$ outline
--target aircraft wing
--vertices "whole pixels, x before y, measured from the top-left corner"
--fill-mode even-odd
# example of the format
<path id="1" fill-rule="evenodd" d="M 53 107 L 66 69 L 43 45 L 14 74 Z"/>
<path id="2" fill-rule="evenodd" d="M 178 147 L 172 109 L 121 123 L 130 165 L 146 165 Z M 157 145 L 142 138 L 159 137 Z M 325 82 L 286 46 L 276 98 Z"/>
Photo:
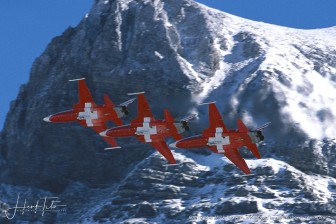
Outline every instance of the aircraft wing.
<path id="1" fill-rule="evenodd" d="M 222 119 L 222 117 L 219 112 L 215 104 L 216 103 L 210 103 L 209 106 L 209 128 L 203 131 L 206 133 L 211 133 L 216 132 L 216 128 L 221 127 L 223 128 L 223 132 L 228 132 L 228 130 L 225 125 Z"/>
<path id="2" fill-rule="evenodd" d="M 119 148 L 119 147 L 114 138 L 112 137 L 108 137 L 108 136 L 106 137 L 102 137 L 105 141 L 109 143 L 113 148 Z M 106 130 L 107 129 L 108 129 L 106 125 L 103 123 L 100 124 L 102 125 L 96 126 L 91 127 L 94 131 L 98 133 L 98 134 Z"/>
<path id="3" fill-rule="evenodd" d="M 247 165 L 245 160 L 243 158 L 239 152 L 237 148 L 230 148 L 225 150 L 224 155 L 234 164 L 241 170 L 246 174 L 251 174 L 251 172 Z"/>
<path id="4" fill-rule="evenodd" d="M 89 107 L 93 107 L 95 104 L 93 100 L 92 96 L 89 89 L 88 88 L 84 80 L 85 79 L 80 79 L 82 80 L 78 80 L 78 97 L 79 101 L 75 106 L 74 104 L 74 108 L 80 108 Z M 90 105 L 85 105 L 87 104 L 92 104 Z"/>
<path id="5" fill-rule="evenodd" d="M 176 161 L 171 151 L 167 145 L 163 138 L 162 139 L 161 141 L 154 141 L 149 143 L 163 156 L 167 159 L 169 163 L 174 164 L 176 164 Z"/>
<path id="6" fill-rule="evenodd" d="M 148 103 L 145 97 L 144 93 L 139 93 L 137 97 L 138 97 L 137 102 L 138 103 L 137 107 L 138 113 L 137 118 L 136 118 L 131 122 L 134 123 L 142 123 L 144 122 L 144 118 L 150 118 L 150 121 L 153 121 L 154 119 L 154 117 L 151 111 Z"/>

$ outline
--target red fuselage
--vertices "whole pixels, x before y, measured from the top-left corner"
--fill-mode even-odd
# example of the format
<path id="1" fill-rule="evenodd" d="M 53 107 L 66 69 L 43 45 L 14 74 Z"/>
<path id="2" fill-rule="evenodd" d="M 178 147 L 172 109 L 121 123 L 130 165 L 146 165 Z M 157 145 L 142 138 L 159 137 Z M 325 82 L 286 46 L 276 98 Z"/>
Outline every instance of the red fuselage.
<path id="1" fill-rule="evenodd" d="M 48 117 L 44 118 L 45 121 L 50 122 L 71 122 L 78 121 L 82 123 L 87 126 L 94 126 L 95 124 L 102 123 L 112 120 L 117 117 L 118 117 L 117 113 L 111 108 L 106 107 L 102 106 L 98 106 L 87 108 L 75 108 L 75 109 L 62 112 L 51 115 Z"/>
<path id="2" fill-rule="evenodd" d="M 231 131 L 219 134 L 220 133 L 208 133 L 201 135 L 195 136 L 178 141 L 174 144 L 175 147 L 180 148 L 191 148 L 210 147 L 211 150 L 217 153 L 222 153 L 222 151 L 220 150 L 214 150 L 218 147 L 222 145 L 223 149 L 231 148 L 237 148 L 253 144 L 251 140 L 251 139 L 247 133 L 238 132 L 233 130 L 234 131 Z"/>
<path id="3" fill-rule="evenodd" d="M 43 120 L 53 122 L 68 122 L 77 121 L 78 113 L 77 111 L 77 113 L 71 110 L 67 111 L 66 111 L 58 113 L 51 115 Z"/>
<path id="4" fill-rule="evenodd" d="M 150 139 L 154 140 L 150 137 L 159 135 L 163 137 L 167 137 L 172 136 L 173 129 L 169 128 L 168 127 L 167 122 L 165 122 L 161 120 L 157 120 L 149 123 L 130 123 L 132 124 L 112 128 L 108 130 L 102 134 L 110 137 L 122 137 L 139 136 L 143 136 L 146 141 L 146 139 Z"/>

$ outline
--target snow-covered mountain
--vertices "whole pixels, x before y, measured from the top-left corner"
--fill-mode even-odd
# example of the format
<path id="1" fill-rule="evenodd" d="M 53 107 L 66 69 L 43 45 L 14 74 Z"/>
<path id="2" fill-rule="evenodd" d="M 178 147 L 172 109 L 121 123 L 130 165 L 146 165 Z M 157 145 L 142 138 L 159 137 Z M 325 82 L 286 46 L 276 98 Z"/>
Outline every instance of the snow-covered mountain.
<path id="1" fill-rule="evenodd" d="M 116 0 L 110 1 L 96 0 L 91 10 L 76 28 L 68 28 L 61 36 L 54 38 L 45 51 L 33 64 L 29 82 L 21 87 L 18 97 L 12 104 L 0 139 L 1 163 L 1 192 L 6 203 L 14 203 L 10 193 L 22 191 L 21 187 L 9 187 L 15 185 L 25 185 L 27 190 L 32 187 L 44 189 L 63 198 L 71 208 L 67 214 L 55 214 L 47 219 L 63 223 L 74 219 L 78 222 L 111 221 L 130 223 L 143 222 L 156 222 L 181 223 L 180 219 L 192 222 L 193 216 L 220 216 L 227 221 L 241 218 L 243 213 L 261 215 L 269 222 L 277 222 L 274 217 L 284 216 L 286 222 L 300 222 L 289 215 L 307 215 L 307 222 L 322 219 L 326 223 L 335 221 L 336 157 L 336 129 L 333 125 L 336 120 L 336 27 L 313 30 L 297 30 L 248 20 L 209 8 L 190 0 Z M 156 117 L 162 118 L 162 109 L 168 107 L 175 116 L 180 117 L 189 112 L 199 112 L 199 119 L 190 123 L 191 131 L 184 136 L 196 134 L 207 126 L 207 107 L 197 105 L 202 102 L 215 101 L 228 127 L 236 128 L 236 118 L 241 117 L 250 128 L 256 127 L 264 122 L 271 121 L 271 126 L 265 130 L 266 141 L 260 146 L 263 159 L 256 161 L 246 149 L 240 150 L 248 160 L 253 176 L 244 176 L 221 155 L 209 155 L 205 149 L 188 152 L 184 150 L 173 150 L 180 163 L 176 166 L 165 166 L 166 162 L 149 147 L 134 140 L 118 140 L 124 149 L 104 153 L 105 143 L 100 137 L 76 124 L 56 124 L 44 123 L 42 118 L 50 114 L 70 108 L 77 100 L 77 86 L 66 80 L 83 77 L 87 77 L 87 82 L 97 103 L 102 103 L 103 93 L 108 93 L 116 104 L 128 99 L 127 92 L 146 91 L 146 95 Z M 131 116 L 126 121 L 131 119 L 136 114 L 135 105 L 131 105 Z"/>
<path id="2" fill-rule="evenodd" d="M 100 200 L 93 206 L 88 206 L 84 216 L 77 214 L 64 220 L 73 219 L 79 222 L 104 222 L 145 223 L 163 223 L 165 219 L 169 223 L 181 223 L 181 219 L 186 223 L 201 222 L 210 223 L 221 223 L 225 222 L 234 223 L 244 222 L 253 223 L 275 223 L 281 219 L 281 223 L 293 223 L 293 216 L 299 224 L 305 221 L 331 223 L 335 222 L 336 202 L 336 180 L 330 177 L 304 173 L 281 161 L 273 159 L 247 160 L 248 164 L 252 169 L 253 175 L 244 176 L 229 162 L 220 155 L 214 155 L 202 156 L 191 153 L 181 153 L 174 151 L 180 165 L 174 166 L 162 166 L 163 160 L 157 153 L 145 160 L 116 187 L 110 189 L 110 195 Z"/>

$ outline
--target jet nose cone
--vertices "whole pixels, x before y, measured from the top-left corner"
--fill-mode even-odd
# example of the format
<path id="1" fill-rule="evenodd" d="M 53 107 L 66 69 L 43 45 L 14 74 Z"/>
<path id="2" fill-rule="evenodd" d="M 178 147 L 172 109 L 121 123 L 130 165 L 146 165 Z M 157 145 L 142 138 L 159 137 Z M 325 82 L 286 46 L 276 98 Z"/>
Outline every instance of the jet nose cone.
<path id="1" fill-rule="evenodd" d="M 104 131 L 99 133 L 100 136 L 104 137 L 108 137 L 107 132 L 109 131 L 107 130 Z"/>
<path id="2" fill-rule="evenodd" d="M 50 121 L 51 116 L 49 116 L 42 119 L 46 122 L 51 122 L 51 119 Z"/>
<path id="3" fill-rule="evenodd" d="M 174 142 L 168 145 L 173 148 L 177 148 L 176 145 L 177 142 Z"/>

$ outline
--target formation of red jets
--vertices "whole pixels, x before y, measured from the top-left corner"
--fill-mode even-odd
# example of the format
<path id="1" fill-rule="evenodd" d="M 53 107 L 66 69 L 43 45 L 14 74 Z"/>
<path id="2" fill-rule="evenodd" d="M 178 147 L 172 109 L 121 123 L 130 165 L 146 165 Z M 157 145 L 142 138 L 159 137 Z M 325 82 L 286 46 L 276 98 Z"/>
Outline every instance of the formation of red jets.
<path id="1" fill-rule="evenodd" d="M 131 95 L 137 95 L 137 117 L 131 121 L 129 125 L 123 125 L 122 117 L 129 114 L 127 106 L 135 100 L 135 97 L 119 105 L 115 106 L 108 96 L 104 94 L 104 105 L 98 105 L 94 103 L 92 96 L 83 78 L 69 81 L 78 81 L 78 94 L 79 102 L 73 106 L 73 109 L 48 116 L 42 120 L 49 122 L 77 122 L 86 127 L 92 128 L 96 132 L 100 134 L 111 146 L 105 149 L 115 149 L 121 147 L 116 143 L 115 138 L 134 136 L 140 141 L 151 145 L 166 158 L 169 163 L 176 164 L 176 160 L 167 144 L 164 138 L 171 137 L 176 141 L 169 146 L 177 148 L 193 148 L 208 147 L 211 151 L 225 155 L 228 159 L 246 174 L 252 173 L 237 148 L 244 147 L 244 146 L 250 150 L 256 158 L 260 158 L 260 154 L 257 147 L 256 143 L 263 141 L 262 130 L 268 126 L 270 122 L 267 123 L 255 130 L 250 131 L 240 119 L 237 120 L 238 130 L 228 130 L 225 125 L 219 112 L 214 102 L 208 103 L 209 111 L 209 127 L 203 131 L 201 135 L 191 137 L 182 139 L 182 133 L 189 130 L 188 121 L 196 117 L 198 114 L 192 114 L 180 120 L 176 121 L 167 109 L 164 110 L 164 120 L 156 120 L 153 115 L 143 92 L 128 94 Z M 106 121 L 111 121 L 118 126 L 108 129 L 106 125 Z"/>

